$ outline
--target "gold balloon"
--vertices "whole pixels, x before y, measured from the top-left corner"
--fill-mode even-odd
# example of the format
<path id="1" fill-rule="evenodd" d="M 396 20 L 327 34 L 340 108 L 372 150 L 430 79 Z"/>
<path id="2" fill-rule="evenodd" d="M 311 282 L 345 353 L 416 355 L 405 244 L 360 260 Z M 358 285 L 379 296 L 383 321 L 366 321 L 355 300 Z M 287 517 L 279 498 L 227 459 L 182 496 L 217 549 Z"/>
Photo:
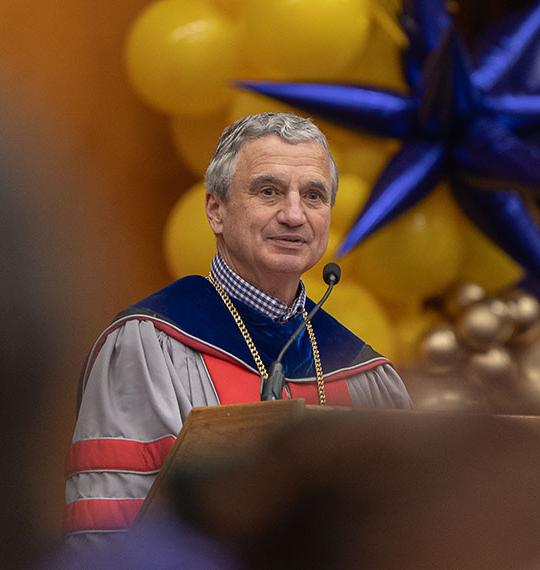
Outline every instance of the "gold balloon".
<path id="1" fill-rule="evenodd" d="M 480 391 L 463 377 L 462 367 L 460 365 L 457 369 L 448 374 L 442 376 L 428 371 L 423 367 L 419 368 L 401 368 L 400 372 L 414 402 L 415 408 L 419 410 L 440 411 L 484 411 L 486 407 L 485 399 L 481 391 Z"/>
<path id="2" fill-rule="evenodd" d="M 146 102 L 162 112 L 173 114 L 204 114 L 224 107 L 229 101 L 233 93 L 229 82 L 236 76 L 239 53 L 239 39 L 237 26 L 206 0 L 161 0 L 149 4 L 142 12 L 130 30 L 126 46 L 126 63 L 129 78 L 133 87 Z"/>
<path id="3" fill-rule="evenodd" d="M 489 303 L 479 303 L 470 307 L 459 317 L 456 327 L 460 340 L 470 347 L 476 350 L 484 350 L 496 344 L 507 340 L 508 324 L 497 312 L 493 311 Z"/>
<path id="4" fill-rule="evenodd" d="M 246 53 L 251 59 L 253 67 L 269 73 L 278 71 L 293 80 L 306 79 L 320 80 L 335 78 L 350 65 L 365 43 L 370 22 L 369 0 L 342 0 L 338 2 L 326 0 L 247 0 L 245 12 Z"/>
<path id="5" fill-rule="evenodd" d="M 340 77 L 344 81 L 360 83 L 405 92 L 409 89 L 404 77 L 402 58 L 402 39 L 391 32 L 395 29 L 398 35 L 401 30 L 397 24 L 393 27 L 383 27 L 381 18 L 370 26 L 368 40 L 364 48 L 359 55 Z M 372 7 L 376 10 L 377 3 L 374 2 Z"/>
<path id="6" fill-rule="evenodd" d="M 449 325 L 439 325 L 425 336 L 420 343 L 420 353 L 428 370 L 437 373 L 446 373 L 456 367 L 459 363 L 459 359 L 461 351 L 457 337 L 453 328 Z"/>
<path id="7" fill-rule="evenodd" d="M 454 288 L 444 299 L 444 307 L 446 312 L 451 316 L 455 316 L 460 313 L 466 308 L 473 304 L 483 300 L 486 296 L 484 289 L 479 285 L 475 283 L 463 283 Z"/>
<path id="8" fill-rule="evenodd" d="M 244 0 L 213 0 L 217 7 L 230 17 L 237 17 L 241 12 L 245 3 Z"/>
<path id="9" fill-rule="evenodd" d="M 508 350 L 502 347 L 494 347 L 482 353 L 474 353 L 470 358 L 467 367 L 467 376 L 476 384 L 489 389 L 507 391 L 512 388 L 517 377 L 518 368 L 516 363 Z"/>
<path id="10" fill-rule="evenodd" d="M 524 401 L 525 408 L 533 409 L 537 414 L 540 409 L 540 342 L 536 341 L 521 355 L 519 363 L 520 367 L 520 374 L 519 383 L 520 393 Z"/>
<path id="11" fill-rule="evenodd" d="M 396 363 L 402 366 L 412 366 L 417 364 L 420 356 L 420 345 L 423 338 L 441 319 L 441 315 L 433 310 L 423 310 L 420 306 L 416 311 L 398 312 L 391 310 L 386 312 L 393 317 L 393 325 L 398 345 L 398 356 Z"/>
<path id="12" fill-rule="evenodd" d="M 332 210 L 332 229 L 344 235 L 357 218 L 361 210 L 369 195 L 370 189 L 366 182 L 359 177 L 351 174 L 343 174 L 339 180 L 338 191 L 335 204 Z"/>
<path id="13" fill-rule="evenodd" d="M 340 172 L 354 174 L 360 177 L 368 183 L 374 183 L 383 170 L 386 166 L 390 158 L 396 150 L 391 141 L 367 141 L 360 144 L 355 144 L 345 145 L 340 147 L 341 159 L 341 167 Z"/>
<path id="14" fill-rule="evenodd" d="M 352 257 L 349 255 L 338 258 L 337 253 L 343 238 L 343 234 L 336 231 L 331 227 L 329 234 L 328 246 L 321 260 L 304 274 L 308 279 L 320 282 L 324 266 L 330 262 L 335 262 L 340 265 L 342 272 L 341 281 L 347 283 L 352 282 L 356 283 Z"/>
<path id="15" fill-rule="evenodd" d="M 316 123 L 324 132 L 332 149 L 337 149 L 340 159 L 338 167 L 341 174 L 355 174 L 368 183 L 374 182 L 385 166 L 390 158 L 399 149 L 401 141 L 394 139 L 389 139 L 363 133 L 359 133 L 336 125 L 324 120 L 317 119 Z"/>
<path id="16" fill-rule="evenodd" d="M 460 281 L 476 283 L 483 287 L 488 294 L 493 294 L 517 283 L 523 276 L 523 271 L 519 265 L 481 232 L 464 214 L 460 213 L 461 222 L 460 222 L 462 238 L 464 245 L 462 264 L 460 272 Z"/>
<path id="17" fill-rule="evenodd" d="M 540 337 L 540 322 L 537 321 L 524 331 L 520 333 L 516 334 L 510 339 L 509 344 L 516 346 L 526 346 L 537 341 Z"/>
<path id="18" fill-rule="evenodd" d="M 396 352 L 395 338 L 391 324 L 383 308 L 369 292 L 353 281 L 342 280 L 325 304 L 324 308 L 355 334 L 371 345 L 378 351 L 393 360 Z M 313 299 L 318 300 L 326 290 L 326 286 L 320 275 L 314 277 L 310 274 L 303 277 L 308 295 Z"/>
<path id="19" fill-rule="evenodd" d="M 500 329 L 497 336 L 497 342 L 503 344 L 507 342 L 512 336 L 515 330 L 515 322 L 512 316 L 511 311 L 507 303 L 500 299 L 494 298 L 485 302 L 489 308 L 500 320 Z"/>
<path id="20" fill-rule="evenodd" d="M 266 112 L 292 112 L 301 116 L 306 116 L 304 113 L 274 99 L 261 95 L 247 91 L 237 91 L 234 96 L 228 111 L 227 123 L 232 123 L 248 115 Z"/>
<path id="21" fill-rule="evenodd" d="M 171 274 L 175 278 L 191 274 L 207 275 L 216 248 L 214 235 L 209 226 L 205 212 L 205 195 L 206 191 L 203 183 L 198 183 L 186 191 L 180 198 L 171 211 L 167 220 L 164 231 L 163 242 L 166 261 Z"/>
<path id="22" fill-rule="evenodd" d="M 205 172 L 215 148 L 217 141 L 223 130 L 226 124 L 225 112 L 218 112 L 198 117 L 192 117 L 180 116 L 174 117 L 171 123 L 172 136 L 179 153 L 190 169 L 197 176 L 202 177 Z"/>
<path id="23" fill-rule="evenodd" d="M 457 220 L 457 206 L 446 188 L 440 187 L 433 192 L 424 200 L 370 236 L 351 253 L 354 260 L 358 281 L 365 285 L 384 302 L 398 302 L 405 297 L 419 302 L 426 297 L 440 294 L 456 280 L 460 266 L 462 253 L 461 233 Z"/>
<path id="24" fill-rule="evenodd" d="M 516 290 L 509 295 L 507 301 L 509 309 L 516 326 L 518 334 L 528 329 L 540 319 L 540 303 L 535 297 L 521 290 Z"/>
<path id="25" fill-rule="evenodd" d="M 480 397 L 472 391 L 460 386 L 432 387 L 419 396 L 414 399 L 416 409 L 430 411 L 450 411 L 454 412 L 467 411 L 481 411 L 485 409 L 485 405 Z"/>

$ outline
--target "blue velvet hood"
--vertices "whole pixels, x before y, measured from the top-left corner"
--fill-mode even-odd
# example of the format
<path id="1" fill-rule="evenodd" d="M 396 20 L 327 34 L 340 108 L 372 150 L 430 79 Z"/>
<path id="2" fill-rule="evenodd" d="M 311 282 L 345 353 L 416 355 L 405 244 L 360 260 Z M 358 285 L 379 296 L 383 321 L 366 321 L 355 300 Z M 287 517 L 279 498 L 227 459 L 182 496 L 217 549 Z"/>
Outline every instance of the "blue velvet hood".
<path id="1" fill-rule="evenodd" d="M 202 276 L 189 276 L 178 280 L 133 305 L 118 315 L 116 321 L 127 317 L 140 318 L 148 317 L 162 320 L 172 325 L 182 333 L 210 347 L 231 355 L 250 369 L 256 371 L 255 363 L 242 335 L 228 310 L 210 282 Z M 324 310 L 320 310 L 312 320 L 325 376 L 334 372 L 363 364 L 380 356 Z M 237 299 L 232 299 L 246 326 L 267 369 L 303 319 L 301 313 L 285 323 L 276 322 Z M 285 376 L 290 379 L 306 379 L 315 377 L 311 344 L 305 329 L 285 355 L 283 361 Z M 313 301 L 306 299 L 306 308 L 309 312 L 314 305 Z"/>

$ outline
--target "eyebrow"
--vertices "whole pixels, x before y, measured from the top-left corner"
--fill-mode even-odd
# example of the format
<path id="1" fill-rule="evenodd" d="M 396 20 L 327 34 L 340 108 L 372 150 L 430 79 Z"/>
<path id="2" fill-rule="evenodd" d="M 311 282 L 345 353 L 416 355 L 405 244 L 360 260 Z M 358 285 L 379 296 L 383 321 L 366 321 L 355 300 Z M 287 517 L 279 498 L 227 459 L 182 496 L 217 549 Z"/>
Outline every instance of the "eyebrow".
<path id="1" fill-rule="evenodd" d="M 265 184 L 272 184 L 278 186 L 283 186 L 285 182 L 278 177 L 271 175 L 259 175 L 252 180 L 249 185 L 250 189 L 255 189 Z"/>
<path id="2" fill-rule="evenodd" d="M 250 189 L 255 189 L 265 184 L 272 184 L 277 186 L 281 186 L 286 185 L 284 181 L 278 177 L 273 175 L 259 175 L 252 180 L 249 185 Z M 320 190 L 328 196 L 330 195 L 330 192 L 328 186 L 320 180 L 316 179 L 312 179 L 307 182 L 306 186 Z"/>
<path id="3" fill-rule="evenodd" d="M 330 194 L 329 190 L 326 184 L 319 180 L 315 179 L 316 180 L 310 180 L 307 185 L 307 186 L 316 188 L 322 191 L 328 195 Z"/>

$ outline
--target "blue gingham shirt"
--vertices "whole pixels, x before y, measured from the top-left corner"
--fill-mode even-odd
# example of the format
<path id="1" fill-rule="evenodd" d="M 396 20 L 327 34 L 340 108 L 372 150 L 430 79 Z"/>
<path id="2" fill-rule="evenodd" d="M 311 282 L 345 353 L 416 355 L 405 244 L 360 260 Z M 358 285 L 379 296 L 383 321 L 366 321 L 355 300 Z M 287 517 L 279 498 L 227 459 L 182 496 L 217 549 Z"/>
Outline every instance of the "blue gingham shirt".
<path id="1" fill-rule="evenodd" d="M 306 297 L 306 293 L 304 285 L 301 280 L 298 294 L 293 303 L 289 306 L 280 300 L 258 289 L 246 281 L 231 269 L 218 252 L 213 259 L 211 268 L 213 275 L 229 296 L 237 299 L 267 316 L 276 321 L 282 322 L 286 322 L 304 309 Z"/>

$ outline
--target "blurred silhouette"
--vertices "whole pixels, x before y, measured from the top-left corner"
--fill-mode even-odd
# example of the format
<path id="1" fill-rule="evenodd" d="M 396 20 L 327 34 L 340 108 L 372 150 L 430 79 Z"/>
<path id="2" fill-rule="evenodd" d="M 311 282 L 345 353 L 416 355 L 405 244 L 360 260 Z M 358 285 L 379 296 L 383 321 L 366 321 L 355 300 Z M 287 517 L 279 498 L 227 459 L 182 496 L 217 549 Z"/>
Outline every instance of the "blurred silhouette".
<path id="1" fill-rule="evenodd" d="M 130 535 L 129 540 L 104 553 L 89 553 L 86 558 L 56 552 L 54 536 L 60 536 L 60 529 L 44 529 L 43 525 L 52 509 L 50 479 L 46 474 L 55 458 L 50 454 L 51 435 L 47 430 L 56 421 L 50 408 L 51 395 L 63 390 L 72 394 L 73 407 L 62 412 L 68 418 L 74 415 L 76 383 L 73 365 L 79 369 L 83 353 L 73 356 L 73 341 L 85 326 L 84 317 L 94 304 L 81 304 L 86 278 L 101 279 L 95 264 L 103 239 L 96 233 L 85 231 L 89 213 L 83 205 L 84 193 L 80 192 L 83 179 L 95 175 L 84 159 L 78 158 L 67 147 L 70 138 L 60 131 L 42 106 L 24 98 L 0 96 L 0 201 L 0 257 L 2 261 L 2 278 L 0 282 L 0 360 L 2 364 L 0 384 L 0 426 L 2 433 L 0 449 L 3 466 L 0 478 L 2 492 L 0 566 L 4 570 L 33 568 L 124 568 L 177 567 L 179 552 L 185 567 L 195 570 L 211 568 L 227 570 L 236 567 L 226 549 L 185 525 L 174 515 L 163 518 L 155 527 L 144 529 L 142 536 Z M 63 463 L 54 466 L 60 485 Z M 69 434 L 66 429 L 66 448 Z"/>
<path id="2" fill-rule="evenodd" d="M 81 222 L 89 213 L 79 192 L 84 180 L 92 179 L 92 169 L 69 148 L 70 139 L 50 115 L 50 111 L 16 84 L 13 77 L 0 76 L 0 83 L 10 86 L 8 95 L 0 93 L 0 256 L 2 267 L 0 283 L 0 360 L 1 364 L 0 401 L 1 456 L 3 464 L 0 480 L 2 495 L 0 560 L 3 569 L 26 568 L 60 536 L 60 519 L 56 527 L 49 523 L 61 505 L 61 498 L 56 499 L 55 492 L 62 484 L 63 458 L 69 439 L 69 420 L 74 416 L 77 371 L 84 356 L 74 350 L 85 327 L 85 317 L 90 309 L 80 302 L 87 275 L 81 268 L 85 261 L 93 271 L 92 276 L 99 278 L 94 261 L 101 239 L 89 240 L 88 222 Z M 58 404 L 67 396 L 74 405 L 67 409 Z M 61 441 L 63 424 L 65 428 L 65 444 Z"/>
<path id="3" fill-rule="evenodd" d="M 2 277 L 0 281 L 0 317 L 2 324 L 0 333 L 1 391 L 0 404 L 1 454 L 3 465 L 0 477 L 3 498 L 2 519 L 2 544 L 0 556 L 3 568 L 26 568 L 42 546 L 36 527 L 39 521 L 39 475 L 40 465 L 36 464 L 38 440 L 42 441 L 42 399 L 51 375 L 51 365 L 54 360 L 57 346 L 61 345 L 59 299 L 53 280 L 62 283 L 61 275 L 55 272 L 58 268 L 51 252 L 47 255 L 45 251 L 49 242 L 36 197 L 44 181 L 40 176 L 35 141 L 28 140 L 27 121 L 15 111 L 13 101 L 2 100 L 0 119 L 0 199 L 2 206 L 0 210 L 0 257 L 2 261 Z"/>
<path id="4" fill-rule="evenodd" d="M 329 413 L 303 422 L 271 439 L 255 456 L 231 465 L 212 465 L 179 472 L 171 493 L 180 514 L 194 526 L 231 546 L 250 569 L 269 570 L 307 568 L 314 570 L 351 570 L 361 568 L 395 570 L 430 568 L 460 570 L 537 568 L 540 563 L 540 489 L 538 484 L 540 469 L 540 425 L 529 426 L 510 418 L 456 414 L 423 414 L 393 412 Z"/>

